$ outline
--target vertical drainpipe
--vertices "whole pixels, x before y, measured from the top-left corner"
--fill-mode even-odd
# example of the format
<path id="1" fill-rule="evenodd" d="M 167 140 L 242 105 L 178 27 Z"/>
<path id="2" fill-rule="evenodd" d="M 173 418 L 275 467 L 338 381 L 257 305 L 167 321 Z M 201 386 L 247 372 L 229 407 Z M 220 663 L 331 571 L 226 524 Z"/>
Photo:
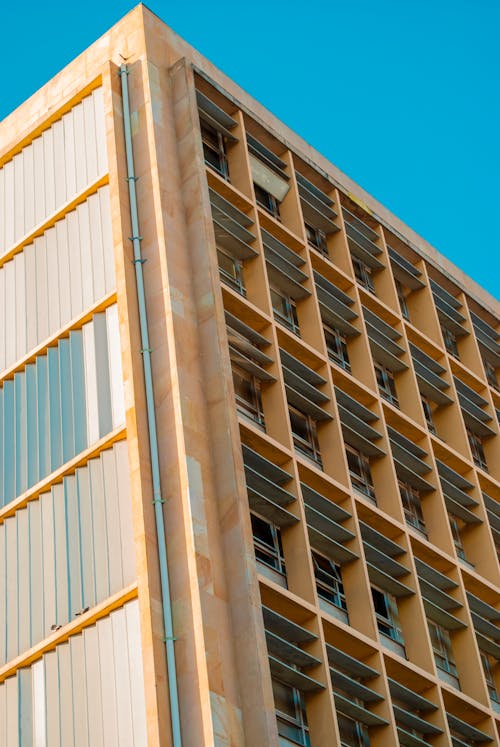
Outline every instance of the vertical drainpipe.
<path id="1" fill-rule="evenodd" d="M 123 64 L 120 69 L 127 169 L 127 178 L 129 190 L 131 226 L 137 293 L 145 386 L 153 493 L 161 583 L 162 605 L 164 626 L 171 722 L 173 747 L 182 747 L 176 671 L 172 613 L 165 536 L 160 479 L 158 442 L 152 380 L 151 356 L 146 309 L 142 259 L 141 252 L 136 193 L 136 178 L 134 168 L 128 87 L 128 67 Z"/>

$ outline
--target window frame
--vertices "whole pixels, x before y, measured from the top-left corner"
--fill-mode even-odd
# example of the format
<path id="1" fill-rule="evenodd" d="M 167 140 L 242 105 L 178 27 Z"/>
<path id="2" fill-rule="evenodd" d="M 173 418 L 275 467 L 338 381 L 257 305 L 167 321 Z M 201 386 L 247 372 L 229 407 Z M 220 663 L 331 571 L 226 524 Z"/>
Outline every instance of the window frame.
<path id="1" fill-rule="evenodd" d="M 458 673 L 456 666 L 451 639 L 449 631 L 433 621 L 428 619 L 427 621 L 433 654 L 436 665 L 436 667 L 458 679 Z M 435 630 L 435 636 L 432 635 L 431 628 Z M 435 647 L 434 642 L 440 646 L 440 648 Z"/>
<path id="2" fill-rule="evenodd" d="M 297 305 L 294 299 L 289 296 L 274 285 L 270 285 L 270 289 L 271 305 L 274 318 L 286 328 L 288 329 L 300 338 L 300 331 L 297 312 Z M 277 308 L 273 302 L 273 294 L 284 302 L 282 305 L 283 309 Z"/>
<path id="3" fill-rule="evenodd" d="M 341 567 L 333 561 L 315 550 L 311 550 L 315 580 L 318 596 L 344 612 L 348 613 L 344 587 L 341 570 Z M 328 570 L 321 568 L 319 560 L 330 566 Z M 319 575 L 323 573 L 324 579 Z"/>
<path id="4" fill-rule="evenodd" d="M 234 257 L 220 247 L 216 246 L 217 259 L 220 278 L 222 282 L 230 287 L 244 297 L 246 297 L 246 289 L 243 278 L 243 269 L 244 263 L 239 259 Z M 234 274 L 229 273 L 221 263 L 220 260 L 221 256 L 227 259 L 232 263 L 234 270 Z"/>
<path id="5" fill-rule="evenodd" d="M 458 349 L 456 336 L 453 331 L 443 325 L 442 332 L 444 346 L 447 352 L 451 355 L 457 360 L 460 360 Z"/>
<path id="6" fill-rule="evenodd" d="M 422 509 L 420 492 L 415 488 L 402 480 L 398 480 L 398 486 L 403 507 L 406 523 L 416 529 L 426 537 L 428 537 Z"/>
<path id="7" fill-rule="evenodd" d="M 369 498 L 376 503 L 376 496 L 370 466 L 370 459 L 360 451 L 348 444 L 345 444 L 346 455 L 351 483 L 354 490 Z M 359 472 L 354 472 L 351 468 L 348 455 L 350 452 L 355 458 L 355 462 L 359 467 Z"/>
<path id="8" fill-rule="evenodd" d="M 304 698 L 303 694 L 298 689 L 293 687 L 273 676 L 272 678 L 274 706 L 279 736 L 293 742 L 301 747 L 310 747 L 310 742 L 309 729 Z M 293 716 L 277 708 L 276 701 L 274 683 L 278 684 L 291 692 L 295 715 Z M 280 721 L 286 727 L 297 730 L 297 736 L 292 737 L 289 733 L 280 733 Z"/>
<path id="9" fill-rule="evenodd" d="M 397 279 L 395 279 L 395 284 L 397 295 L 402 317 L 406 320 L 410 322 L 410 317 L 406 298 L 407 298 L 404 292 L 404 287 L 402 283 Z"/>
<path id="10" fill-rule="evenodd" d="M 323 230 L 312 225 L 304 221 L 305 232 L 307 241 L 309 245 L 318 251 L 324 256 L 329 257 L 329 254 L 327 244 L 327 238 L 326 234 Z"/>
<path id="11" fill-rule="evenodd" d="M 399 403 L 395 383 L 395 378 L 393 372 L 378 362 L 374 362 L 374 367 L 378 390 L 383 399 L 387 401 L 399 409 Z"/>
<path id="12" fill-rule="evenodd" d="M 286 580 L 286 565 L 284 555 L 280 528 L 252 510 L 250 512 L 254 550 L 257 564 L 259 562 L 277 572 Z M 267 543 L 262 539 L 258 538 L 255 533 L 254 519 L 266 524 L 270 531 L 271 543 Z M 260 552 L 263 556 L 258 556 L 256 552 Z M 267 557 L 272 560 L 266 560 Z"/>
<path id="13" fill-rule="evenodd" d="M 370 588 L 374 607 L 376 622 L 379 633 L 401 645 L 404 646 L 404 639 L 399 616 L 399 612 L 396 598 L 388 592 L 376 586 L 371 585 Z M 387 612 L 385 616 L 378 612 L 374 594 L 375 593 L 380 595 L 384 602 Z"/>
<path id="14" fill-rule="evenodd" d="M 351 372 L 351 367 L 348 353 L 347 340 L 346 335 L 336 328 L 323 323 L 323 331 L 329 360 L 344 370 Z M 334 342 L 334 346 L 330 345 L 329 338 Z"/>
<path id="15" fill-rule="evenodd" d="M 257 204 L 264 209 L 277 220 L 281 222 L 280 207 L 280 202 L 274 195 L 257 184 L 253 181 L 255 200 Z"/>
<path id="16" fill-rule="evenodd" d="M 228 182 L 230 181 L 228 160 L 226 150 L 226 141 L 222 133 L 202 119 L 200 120 L 201 137 L 205 163 Z M 219 168 L 207 158 L 207 150 L 214 154 L 219 162 Z M 215 134 L 215 138 L 211 139 L 207 136 L 211 134 Z"/>
<path id="17" fill-rule="evenodd" d="M 296 450 L 308 457 L 322 468 L 322 462 L 317 430 L 317 423 L 311 415 L 304 413 L 296 407 L 288 403 L 290 425 L 294 446 Z M 309 440 L 304 439 L 300 434 L 296 433 L 293 427 L 292 414 L 302 419 L 305 424 Z"/>
<path id="18" fill-rule="evenodd" d="M 476 433 L 466 426 L 466 431 L 469 445 L 471 452 L 474 464 L 478 467 L 487 472 L 489 472 L 484 451 L 482 440 Z"/>
<path id="19" fill-rule="evenodd" d="M 429 399 L 424 395 L 420 394 L 420 397 L 425 420 L 428 430 L 432 433 L 436 435 L 437 433 L 435 425 L 433 419 L 432 415 L 432 411 Z"/>
<path id="20" fill-rule="evenodd" d="M 356 256 L 351 256 L 354 274 L 354 275 L 359 284 L 372 294 L 376 295 L 372 269 L 364 262 Z"/>
<path id="21" fill-rule="evenodd" d="M 233 388 L 234 388 L 236 407 L 238 413 L 253 423 L 265 430 L 265 420 L 262 402 L 261 383 L 259 379 L 241 367 L 232 362 Z M 248 384 L 252 399 L 247 399 L 240 395 L 240 391 L 236 384 L 237 377 Z"/>

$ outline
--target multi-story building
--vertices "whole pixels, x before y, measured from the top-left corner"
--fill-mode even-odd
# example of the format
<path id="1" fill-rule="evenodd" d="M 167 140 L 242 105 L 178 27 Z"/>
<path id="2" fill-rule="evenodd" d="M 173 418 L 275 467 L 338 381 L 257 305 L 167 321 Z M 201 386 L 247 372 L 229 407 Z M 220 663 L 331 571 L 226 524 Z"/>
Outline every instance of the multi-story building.
<path id="1" fill-rule="evenodd" d="M 246 94 L 141 5 L 136 8 L 0 125 L 0 745 L 48 747 L 204 746 L 423 747 L 499 745 L 498 609 L 500 500 L 498 305 L 496 301 Z"/>

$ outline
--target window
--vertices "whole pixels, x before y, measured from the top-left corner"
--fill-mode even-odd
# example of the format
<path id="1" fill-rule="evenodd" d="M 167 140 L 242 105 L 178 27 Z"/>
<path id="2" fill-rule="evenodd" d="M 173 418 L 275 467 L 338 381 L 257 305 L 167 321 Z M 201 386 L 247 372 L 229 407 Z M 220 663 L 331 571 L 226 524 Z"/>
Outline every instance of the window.
<path id="1" fill-rule="evenodd" d="M 297 744 L 305 747 L 309 747 L 310 743 L 306 712 L 303 696 L 299 690 L 281 682 L 273 678 L 272 682 L 276 716 L 279 736 L 291 741 L 288 741 L 284 743 L 280 741 L 280 744 Z"/>
<path id="2" fill-rule="evenodd" d="M 456 338 L 455 334 L 449 329 L 443 326 L 442 331 L 444 343 L 446 350 L 454 357 L 459 361 L 459 356 Z"/>
<path id="3" fill-rule="evenodd" d="M 406 521 L 410 525 L 417 529 L 423 534 L 427 536 L 422 510 L 420 495 L 419 491 L 407 484 L 401 481 L 398 482 L 402 502 Z"/>
<path id="4" fill-rule="evenodd" d="M 278 290 L 272 287 L 270 290 L 272 306 L 275 318 L 295 334 L 300 337 L 300 333 L 297 314 L 296 305 L 295 301 Z"/>
<path id="5" fill-rule="evenodd" d="M 474 432 L 467 428 L 466 428 L 469 443 L 471 450 L 474 463 L 479 467 L 488 472 L 488 469 L 484 452 L 481 438 Z"/>
<path id="6" fill-rule="evenodd" d="M 450 674 L 454 677 L 458 677 L 449 632 L 438 624 L 428 620 L 428 624 L 432 647 L 436 664 L 439 669 Z"/>
<path id="7" fill-rule="evenodd" d="M 281 539 L 281 533 L 278 527 L 269 523 L 255 514 L 250 512 L 255 552 L 256 559 L 286 577 L 285 563 Z"/>
<path id="8" fill-rule="evenodd" d="M 337 329 L 325 325 L 323 327 L 327 349 L 330 360 L 331 360 L 345 370 L 351 371 L 346 340 L 345 336 Z"/>
<path id="9" fill-rule="evenodd" d="M 373 281 L 372 272 L 371 268 L 356 257 L 352 257 L 353 267 L 355 276 L 359 284 L 372 293 L 375 294 L 375 289 Z"/>
<path id="10" fill-rule="evenodd" d="M 227 180 L 229 180 L 229 175 L 228 164 L 225 149 L 225 144 L 223 135 L 214 128 L 210 126 L 205 122 L 201 121 L 201 128 L 202 142 L 205 162 Z"/>
<path id="11" fill-rule="evenodd" d="M 480 656 L 483 668 L 488 690 L 490 699 L 496 703 L 499 703 L 499 699 L 498 694 L 493 676 L 492 669 L 492 662 L 493 660 L 493 665 L 497 662 L 493 658 L 486 653 L 480 650 Z"/>
<path id="12" fill-rule="evenodd" d="M 254 189 L 256 201 L 263 208 L 277 219 L 279 220 L 280 218 L 279 202 L 275 196 L 258 185 L 254 181 Z"/>
<path id="13" fill-rule="evenodd" d="M 232 369 L 237 410 L 241 414 L 264 428 L 264 415 L 262 405 L 260 386 L 260 381 L 243 369 L 233 364 Z"/>
<path id="14" fill-rule="evenodd" d="M 375 494 L 368 457 L 357 450 L 350 446 L 346 446 L 346 453 L 351 482 L 354 488 L 375 501 Z"/>
<path id="15" fill-rule="evenodd" d="M 421 395 L 421 401 L 425 419 L 429 432 L 436 434 L 436 429 L 433 421 L 432 412 L 431 406 L 429 400 L 425 396 Z"/>
<path id="16" fill-rule="evenodd" d="M 295 449 L 312 459 L 322 467 L 322 463 L 321 458 L 317 434 L 317 427 L 316 423 L 311 416 L 303 413 L 294 407 L 289 405 L 290 422 Z"/>
<path id="17" fill-rule="evenodd" d="M 401 629 L 396 599 L 390 594 L 371 586 L 372 599 L 374 604 L 377 626 L 380 633 L 389 638 L 401 644 L 404 642 Z"/>
<path id="18" fill-rule="evenodd" d="M 305 223 L 305 228 L 306 236 L 308 243 L 322 253 L 323 255 L 328 256 L 327 242 L 326 238 L 326 234 L 322 230 Z"/>
<path id="19" fill-rule="evenodd" d="M 463 560 L 467 560 L 461 537 L 460 531 L 465 525 L 463 521 L 457 517 L 450 513 L 448 516 L 452 535 L 457 556 Z"/>
<path id="20" fill-rule="evenodd" d="M 392 372 L 380 364 L 374 364 L 378 388 L 380 393 L 383 398 L 395 406 L 399 407 L 399 403 L 397 397 L 394 376 Z"/>
<path id="21" fill-rule="evenodd" d="M 243 280 L 243 263 L 238 259 L 234 258 L 217 247 L 217 257 L 219 269 L 219 273 L 222 280 L 224 282 L 238 292 L 240 295 L 245 296 L 246 292 Z"/>
<path id="22" fill-rule="evenodd" d="M 410 319 L 404 288 L 400 281 L 395 280 L 396 289 L 401 311 L 402 315 L 405 319 L 409 321 Z"/>
<path id="23" fill-rule="evenodd" d="M 317 589 L 319 596 L 347 613 L 347 609 L 340 567 L 330 560 L 317 553 L 312 550 L 312 556 Z"/>
<path id="24" fill-rule="evenodd" d="M 341 743 L 341 747 L 369 747 L 370 743 L 366 726 L 339 712 L 337 712 L 337 719 L 339 728 Z"/>
<path id="25" fill-rule="evenodd" d="M 496 368 L 490 361 L 486 360 L 484 363 L 486 378 L 489 384 L 498 391 L 498 384 L 496 372 Z"/>

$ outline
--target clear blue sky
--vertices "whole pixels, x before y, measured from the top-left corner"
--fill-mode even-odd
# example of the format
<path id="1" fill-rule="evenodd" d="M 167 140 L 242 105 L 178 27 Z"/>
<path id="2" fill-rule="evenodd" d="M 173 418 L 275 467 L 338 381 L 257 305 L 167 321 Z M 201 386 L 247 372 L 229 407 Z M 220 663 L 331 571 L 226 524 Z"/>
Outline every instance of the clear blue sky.
<path id="1" fill-rule="evenodd" d="M 234 4 L 194 0 L 151 0 L 146 4 L 176 31 L 311 144 L 494 295 L 500 297 L 500 54 L 500 0 L 339 0 L 299 2 L 295 0 L 258 1 Z M 25 2 L 2 5 L 2 52 L 4 71 L 0 101 L 0 120 L 133 7 L 135 1 Z"/>

